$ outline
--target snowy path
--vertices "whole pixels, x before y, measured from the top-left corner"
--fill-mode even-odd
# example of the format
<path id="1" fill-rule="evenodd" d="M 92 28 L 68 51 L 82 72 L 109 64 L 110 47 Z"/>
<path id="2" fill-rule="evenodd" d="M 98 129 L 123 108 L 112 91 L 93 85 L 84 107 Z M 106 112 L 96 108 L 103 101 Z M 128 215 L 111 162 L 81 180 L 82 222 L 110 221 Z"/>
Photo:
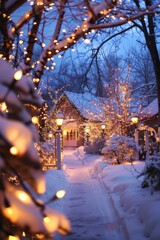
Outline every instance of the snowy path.
<path id="1" fill-rule="evenodd" d="M 73 232 L 70 236 L 64 237 L 60 235 L 56 236 L 56 240 L 66 239 L 67 240 L 125 240 L 124 235 L 122 237 L 121 224 L 117 217 L 109 195 L 106 190 L 101 183 L 94 179 L 89 175 L 89 166 L 88 166 L 74 156 L 70 150 L 68 152 L 67 149 L 64 153 L 65 157 L 64 162 L 66 165 L 67 171 L 67 187 L 66 185 L 67 194 L 64 200 L 63 205 L 63 213 L 70 219 L 72 227 Z"/>

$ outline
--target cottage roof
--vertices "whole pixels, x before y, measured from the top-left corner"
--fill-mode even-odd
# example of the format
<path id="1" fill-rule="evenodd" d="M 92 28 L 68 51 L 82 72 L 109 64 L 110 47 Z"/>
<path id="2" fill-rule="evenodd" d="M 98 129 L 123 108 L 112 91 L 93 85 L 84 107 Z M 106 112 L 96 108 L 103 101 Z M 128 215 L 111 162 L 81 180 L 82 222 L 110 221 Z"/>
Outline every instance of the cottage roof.
<path id="1" fill-rule="evenodd" d="M 143 117 L 152 117 L 158 113 L 158 100 L 156 97 L 149 105 L 143 108 L 140 115 Z"/>
<path id="2" fill-rule="evenodd" d="M 107 98 L 97 97 L 94 95 L 90 93 L 76 93 L 67 91 L 66 90 L 62 96 L 63 98 L 64 94 L 68 99 L 71 104 L 78 110 L 83 117 L 89 120 L 96 121 L 103 121 L 104 115 L 104 104 L 107 103 Z"/>

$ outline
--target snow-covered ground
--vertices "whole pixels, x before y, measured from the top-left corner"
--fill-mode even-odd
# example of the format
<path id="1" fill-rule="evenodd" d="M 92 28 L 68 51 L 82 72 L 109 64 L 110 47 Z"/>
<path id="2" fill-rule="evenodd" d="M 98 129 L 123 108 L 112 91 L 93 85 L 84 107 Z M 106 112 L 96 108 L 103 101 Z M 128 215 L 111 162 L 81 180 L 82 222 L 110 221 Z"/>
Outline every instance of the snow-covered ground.
<path id="1" fill-rule="evenodd" d="M 66 216 L 70 219 L 73 232 L 70 236 L 62 237 L 57 233 L 55 237 L 56 240 L 62 239 L 71 240 L 117 240 L 160 240 L 160 192 L 154 192 L 152 196 L 148 188 L 142 190 L 141 185 L 142 178 L 137 178 L 144 166 L 144 162 L 134 162 L 134 164 L 113 165 L 107 165 L 102 161 L 102 157 L 97 155 L 84 155 L 82 149 L 80 149 L 73 152 L 73 150 L 65 150 L 64 155 L 64 165 L 62 170 L 53 170 L 47 171 L 47 196 L 44 196 L 45 198 L 51 196 L 56 190 L 65 188 L 66 192 L 65 198 L 53 203 L 53 207 L 65 213 Z"/>

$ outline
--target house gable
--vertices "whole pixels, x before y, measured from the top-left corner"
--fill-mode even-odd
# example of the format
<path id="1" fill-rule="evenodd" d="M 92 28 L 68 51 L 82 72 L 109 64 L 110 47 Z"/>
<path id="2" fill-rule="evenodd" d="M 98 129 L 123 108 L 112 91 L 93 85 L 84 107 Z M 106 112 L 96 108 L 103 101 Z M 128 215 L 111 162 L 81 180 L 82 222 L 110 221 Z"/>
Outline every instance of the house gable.
<path id="1" fill-rule="evenodd" d="M 106 98 L 95 97 L 93 94 L 87 93 L 82 94 L 65 91 L 61 98 L 59 100 L 56 106 L 59 105 L 59 102 L 65 101 L 65 103 L 68 99 L 68 101 L 73 108 L 78 112 L 81 117 L 81 118 L 92 121 L 103 121 L 104 111 L 104 102 L 106 102 Z"/>

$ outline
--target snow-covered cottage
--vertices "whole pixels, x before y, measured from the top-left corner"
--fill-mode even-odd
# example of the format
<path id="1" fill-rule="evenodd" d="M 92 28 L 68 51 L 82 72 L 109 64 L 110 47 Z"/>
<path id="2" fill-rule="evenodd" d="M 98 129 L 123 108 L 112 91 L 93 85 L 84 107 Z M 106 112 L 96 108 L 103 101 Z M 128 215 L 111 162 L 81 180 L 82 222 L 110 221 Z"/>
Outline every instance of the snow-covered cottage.
<path id="1" fill-rule="evenodd" d="M 144 125 L 147 125 L 153 128 L 157 131 L 157 129 L 160 123 L 160 121 L 158 117 L 158 100 L 156 97 L 149 105 L 143 108 L 139 114 L 140 119 L 144 122 Z"/>
<path id="2" fill-rule="evenodd" d="M 64 120 L 62 130 L 63 128 L 63 146 L 76 147 L 83 145 L 84 145 L 85 139 L 85 130 L 89 125 L 90 129 L 90 133 L 89 134 L 93 136 L 94 134 L 97 136 L 101 134 L 101 124 L 104 118 L 104 104 L 106 100 L 106 98 L 95 97 L 95 95 L 88 93 L 80 94 L 82 93 L 76 93 L 65 91 L 58 100 L 56 104 L 53 108 L 51 112 L 51 118 L 55 118 L 56 113 L 60 110 L 61 110 L 64 116 Z"/>

